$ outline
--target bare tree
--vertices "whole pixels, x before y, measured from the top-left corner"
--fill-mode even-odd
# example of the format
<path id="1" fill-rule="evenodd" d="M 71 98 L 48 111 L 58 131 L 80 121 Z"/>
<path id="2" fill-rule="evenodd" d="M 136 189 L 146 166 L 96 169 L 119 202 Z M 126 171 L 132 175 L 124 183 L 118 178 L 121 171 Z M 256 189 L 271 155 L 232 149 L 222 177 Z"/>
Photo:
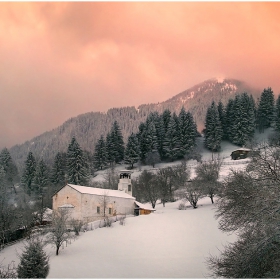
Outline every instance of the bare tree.
<path id="1" fill-rule="evenodd" d="M 150 202 L 151 203 L 153 208 L 155 208 L 156 203 L 160 196 L 159 186 L 156 182 L 156 175 L 146 170 L 144 170 L 135 182 L 134 188 L 138 188 L 137 189 L 138 192 L 142 192 L 145 200 Z"/>
<path id="2" fill-rule="evenodd" d="M 119 176 L 114 167 L 113 165 L 112 167 L 107 170 L 106 171 L 104 175 L 103 174 L 105 181 L 103 184 L 103 188 L 109 189 L 113 189 L 116 190 L 118 188 Z"/>
<path id="3" fill-rule="evenodd" d="M 71 219 L 70 221 L 70 225 L 72 226 L 75 233 L 75 235 L 77 235 L 78 237 L 80 230 L 81 232 L 81 228 L 83 227 L 83 222 L 80 220 L 75 219 Z"/>
<path id="4" fill-rule="evenodd" d="M 198 200 L 202 198 L 204 196 L 203 192 L 200 187 L 200 182 L 196 180 L 192 180 L 194 181 L 187 183 L 187 185 L 184 194 L 186 199 L 187 199 L 194 209 L 198 208 L 197 207 L 197 204 Z"/>
<path id="5" fill-rule="evenodd" d="M 58 255 L 60 247 L 62 246 L 63 242 L 67 242 L 71 237 L 71 235 L 69 231 L 68 230 L 67 225 L 69 221 L 69 215 L 67 210 L 61 209 L 59 210 L 54 210 L 52 214 L 52 225 L 51 229 L 47 235 L 47 242 L 55 245 L 56 249 L 56 255 Z"/>
<path id="6" fill-rule="evenodd" d="M 280 148 L 276 145 L 263 145 L 255 149 L 251 154 L 252 159 L 245 171 L 233 171 L 225 181 L 217 206 L 218 208 L 216 217 L 219 219 L 219 226 L 221 230 L 228 232 L 238 232 L 238 240 L 226 247 L 219 257 L 211 257 L 207 260 L 212 272 L 212 277 L 236 278 L 280 278 L 279 230 L 280 216 L 279 212 L 280 182 Z"/>
<path id="7" fill-rule="evenodd" d="M 17 278 L 17 267 L 15 265 L 14 261 L 9 264 L 7 265 L 9 266 L 3 266 L 0 262 L 0 279 L 13 279 Z"/>
<path id="8" fill-rule="evenodd" d="M 214 203 L 214 197 L 219 191 L 220 183 L 218 182 L 219 174 L 222 162 L 219 160 L 212 160 L 214 161 L 202 162 L 196 166 L 196 179 L 202 189 L 202 191 L 205 195 L 210 197 L 212 204 Z"/>

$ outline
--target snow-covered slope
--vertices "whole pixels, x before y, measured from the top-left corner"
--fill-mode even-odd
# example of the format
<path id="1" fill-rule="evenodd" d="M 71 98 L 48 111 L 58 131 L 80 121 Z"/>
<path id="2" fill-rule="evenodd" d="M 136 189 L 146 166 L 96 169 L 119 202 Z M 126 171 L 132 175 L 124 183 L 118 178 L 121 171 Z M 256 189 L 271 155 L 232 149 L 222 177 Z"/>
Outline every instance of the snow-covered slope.
<path id="1" fill-rule="evenodd" d="M 217 222 L 214 218 L 215 207 L 210 203 L 210 199 L 205 198 L 199 202 L 198 209 L 187 208 L 187 210 L 178 210 L 179 201 L 172 203 L 167 203 L 164 209 L 161 203 L 156 206 L 157 212 L 146 216 L 127 217 L 125 226 L 121 226 L 118 222 L 114 223 L 112 228 L 99 228 L 95 230 L 84 232 L 74 241 L 60 252 L 58 256 L 55 256 L 55 249 L 48 245 L 46 249 L 50 256 L 50 272 L 48 278 L 202 278 L 207 277 L 208 271 L 205 261 L 209 254 L 215 255 L 219 254 L 219 250 L 228 242 L 234 241 L 236 237 L 232 235 L 227 235 L 218 230 Z M 18 259 L 16 252 L 21 253 L 22 242 L 0 251 L 0 261 L 6 264 L 13 260 L 17 263 Z"/>

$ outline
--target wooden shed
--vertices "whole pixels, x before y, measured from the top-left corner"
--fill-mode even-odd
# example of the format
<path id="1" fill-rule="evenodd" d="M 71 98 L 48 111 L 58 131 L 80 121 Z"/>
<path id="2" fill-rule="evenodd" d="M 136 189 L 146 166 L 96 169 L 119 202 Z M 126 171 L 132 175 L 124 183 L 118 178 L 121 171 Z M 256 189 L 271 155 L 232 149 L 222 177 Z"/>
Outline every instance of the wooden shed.
<path id="1" fill-rule="evenodd" d="M 154 212 L 155 210 L 156 212 L 156 210 L 149 206 L 143 204 L 137 201 L 135 201 L 135 205 L 136 205 L 134 212 L 134 213 L 136 216 L 143 215 L 147 215 Z"/>
<path id="2" fill-rule="evenodd" d="M 231 158 L 234 160 L 243 159 L 247 158 L 249 153 L 251 150 L 252 149 L 244 148 L 240 148 L 236 150 L 231 153 Z"/>

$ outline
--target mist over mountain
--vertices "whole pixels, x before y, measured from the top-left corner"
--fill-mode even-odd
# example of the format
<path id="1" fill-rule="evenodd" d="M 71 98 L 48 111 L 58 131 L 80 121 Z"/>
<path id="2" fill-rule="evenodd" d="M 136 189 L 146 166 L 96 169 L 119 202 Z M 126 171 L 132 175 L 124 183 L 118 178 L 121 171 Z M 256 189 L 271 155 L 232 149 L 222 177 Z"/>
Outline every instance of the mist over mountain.
<path id="1" fill-rule="evenodd" d="M 229 98 L 233 97 L 237 94 L 245 92 L 252 94 L 256 101 L 261 94 L 262 89 L 256 89 L 239 80 L 229 79 L 213 78 L 196 85 L 186 90 L 163 102 L 155 104 L 145 104 L 141 105 L 137 108 L 133 107 L 125 107 L 108 109 L 107 113 L 95 112 L 85 113 L 69 119 L 60 126 L 50 131 L 44 133 L 20 145 L 16 145 L 10 148 L 11 155 L 21 172 L 29 151 L 31 151 L 38 160 L 42 158 L 48 164 L 52 164 L 55 156 L 58 151 L 65 152 L 73 136 L 75 136 L 82 149 L 93 152 L 97 141 L 102 134 L 105 137 L 110 130 L 114 121 L 118 122 L 123 134 L 125 143 L 130 134 L 138 132 L 138 127 L 140 123 L 145 121 L 150 112 L 157 111 L 160 113 L 167 109 L 178 114 L 183 105 L 186 110 L 191 112 L 197 124 L 198 132 L 204 128 L 204 124 L 206 112 L 212 101 L 219 102 L 220 100 L 225 104 Z"/>

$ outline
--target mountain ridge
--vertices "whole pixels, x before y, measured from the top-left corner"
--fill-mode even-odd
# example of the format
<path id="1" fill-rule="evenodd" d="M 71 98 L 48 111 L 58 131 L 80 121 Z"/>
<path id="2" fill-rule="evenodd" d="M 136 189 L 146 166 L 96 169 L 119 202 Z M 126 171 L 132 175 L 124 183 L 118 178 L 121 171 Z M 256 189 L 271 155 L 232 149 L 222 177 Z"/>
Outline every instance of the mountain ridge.
<path id="1" fill-rule="evenodd" d="M 245 92 L 252 94 L 255 99 L 260 96 L 261 90 L 249 86 L 245 82 L 233 79 L 226 79 L 212 78 L 191 87 L 160 103 L 142 104 L 137 107 L 131 106 L 110 109 L 106 112 L 89 112 L 72 117 L 56 128 L 45 132 L 21 144 L 15 145 L 9 149 L 12 157 L 18 166 L 21 173 L 28 153 L 30 150 L 36 158 L 43 158 L 48 165 L 51 165 L 55 156 L 58 151 L 66 152 L 68 146 L 72 137 L 75 136 L 77 140 L 83 149 L 92 152 L 94 151 L 95 144 L 102 134 L 106 137 L 111 128 L 114 121 L 118 121 L 124 137 L 125 142 L 132 132 L 137 132 L 139 124 L 145 121 L 150 112 L 157 111 L 160 113 L 167 109 L 178 114 L 183 105 L 186 110 L 193 114 L 194 120 L 196 121 L 199 131 L 203 130 L 206 111 L 213 100 L 217 103 L 221 100 L 225 104 L 229 98 L 233 97 L 237 94 Z"/>

